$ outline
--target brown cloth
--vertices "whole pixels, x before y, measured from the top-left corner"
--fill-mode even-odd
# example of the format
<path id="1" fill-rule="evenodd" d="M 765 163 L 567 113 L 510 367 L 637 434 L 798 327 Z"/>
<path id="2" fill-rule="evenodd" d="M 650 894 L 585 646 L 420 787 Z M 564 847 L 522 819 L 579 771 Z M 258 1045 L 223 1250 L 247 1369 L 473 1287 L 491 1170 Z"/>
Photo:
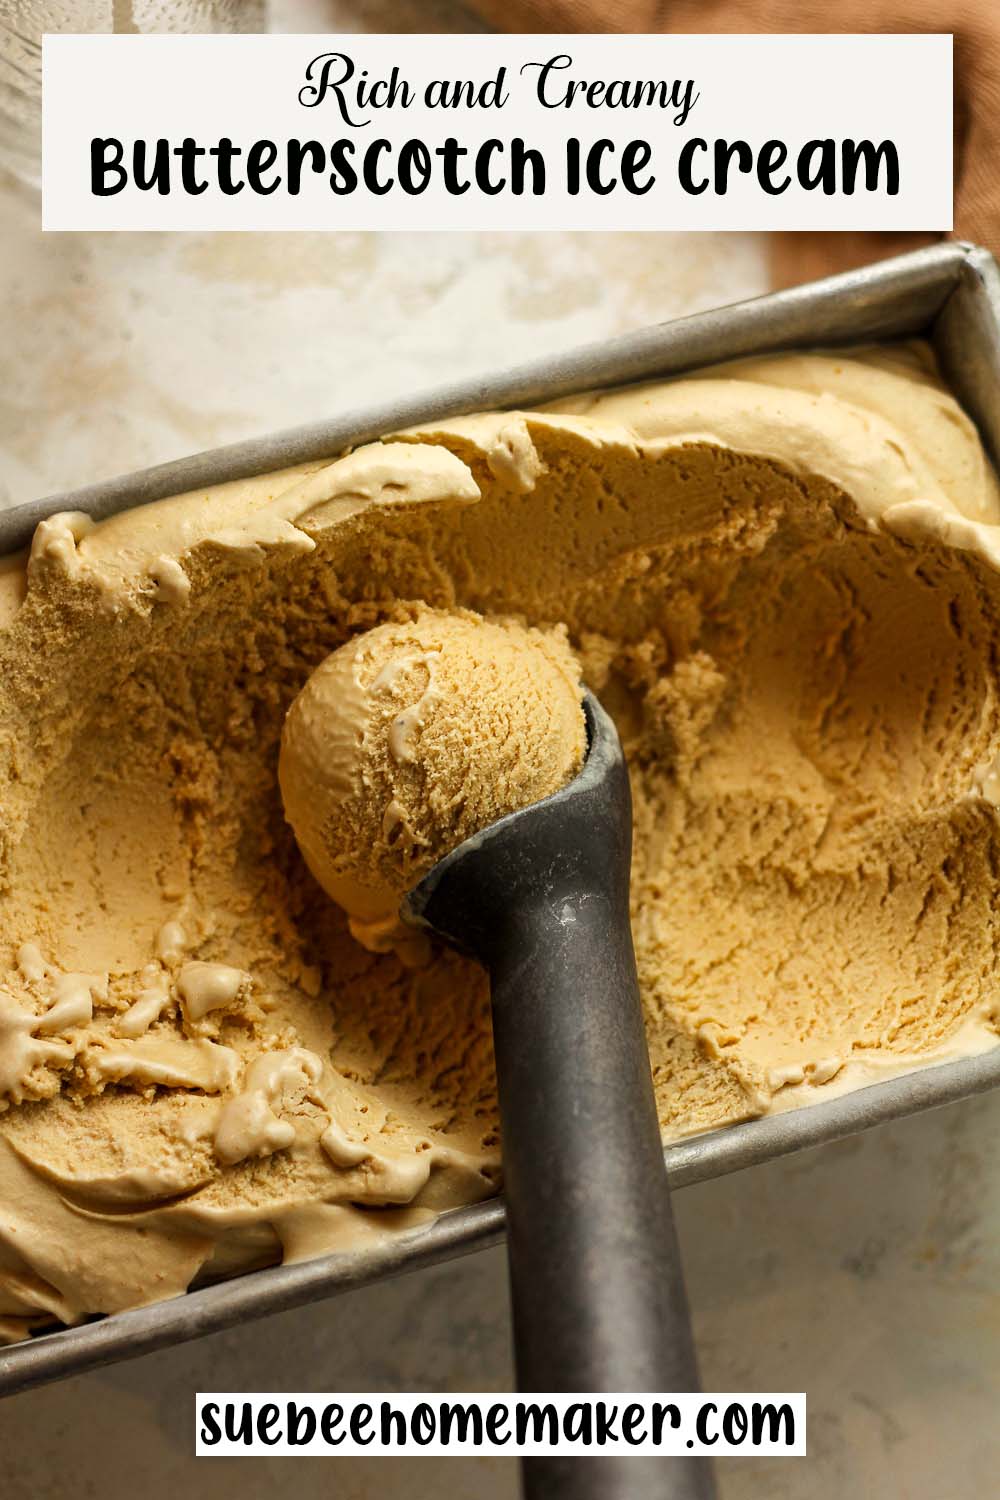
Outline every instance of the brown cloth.
<path id="1" fill-rule="evenodd" d="M 955 234 L 1000 252 L 1000 0 L 468 0 L 491 25 L 513 32 L 826 33 L 952 33 L 954 37 L 955 99 Z M 814 233 L 772 235 L 772 272 L 775 285 L 794 284 L 932 242 L 940 235 Z"/>

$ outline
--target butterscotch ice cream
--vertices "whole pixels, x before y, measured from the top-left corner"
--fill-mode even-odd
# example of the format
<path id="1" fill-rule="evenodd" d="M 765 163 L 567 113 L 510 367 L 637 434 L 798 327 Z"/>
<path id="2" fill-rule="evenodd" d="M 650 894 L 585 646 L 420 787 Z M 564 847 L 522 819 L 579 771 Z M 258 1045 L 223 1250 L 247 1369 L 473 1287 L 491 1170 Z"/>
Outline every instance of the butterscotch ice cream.
<path id="1" fill-rule="evenodd" d="M 472 611 L 496 630 L 538 630 L 576 692 L 576 666 L 616 719 L 631 770 L 635 809 L 633 924 L 661 1122 L 667 1136 L 702 1131 L 995 1043 L 1000 885 L 1000 496 L 975 431 L 940 383 L 926 348 L 751 360 L 669 383 L 565 401 L 543 412 L 484 415 L 440 423 L 335 459 L 162 502 L 93 526 L 76 514 L 43 523 L 28 556 L 0 564 L 0 1323 L 4 1336 L 172 1295 L 200 1278 L 419 1228 L 439 1208 L 494 1192 L 499 1168 L 486 984 L 476 965 L 442 949 L 417 968 L 361 944 L 303 859 L 285 816 L 277 770 L 287 710 L 335 651 L 362 679 L 365 631 L 421 642 L 430 622 Z M 379 763 L 378 802 L 391 790 L 419 849 L 424 802 L 449 786 L 405 760 Z M 393 681 L 422 688 L 429 670 L 416 663 L 373 692 L 375 738 L 396 723 Z M 369 872 L 381 879 L 393 816 L 375 826 Z M 325 824 L 316 861 L 341 858 L 333 824 Z"/>
<path id="2" fill-rule="evenodd" d="M 289 709 L 282 736 L 278 775 L 286 814 L 307 864 L 325 890 L 348 914 L 351 934 L 370 949 L 422 960 L 429 941 L 399 920 L 400 899 L 452 848 L 503 816 L 550 795 L 575 776 L 583 761 L 587 742 L 578 671 L 561 631 L 542 632 L 511 621 L 487 621 L 468 611 L 452 613 L 422 609 L 413 620 L 383 625 L 350 640 L 317 667 Z"/>

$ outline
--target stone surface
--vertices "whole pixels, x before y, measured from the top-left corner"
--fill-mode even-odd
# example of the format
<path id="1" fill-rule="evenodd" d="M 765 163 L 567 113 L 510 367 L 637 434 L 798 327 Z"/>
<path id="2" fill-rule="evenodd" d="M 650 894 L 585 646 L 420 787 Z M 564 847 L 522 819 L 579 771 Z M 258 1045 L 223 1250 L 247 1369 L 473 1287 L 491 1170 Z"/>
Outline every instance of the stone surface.
<path id="1" fill-rule="evenodd" d="M 8 184 L 0 196 L 0 298 L 6 314 L 0 353 L 0 487 L 6 504 L 336 410 L 558 349 L 763 290 L 761 246 L 753 237 L 694 235 L 202 235 L 40 236 L 35 202 Z M 1000 1452 L 995 1406 L 1000 1373 L 1000 1185 L 992 1143 L 1000 1124 L 1000 1095 L 960 1105 L 679 1194 L 676 1208 L 707 1389 L 808 1391 L 810 1458 L 798 1461 L 731 1460 L 720 1466 L 721 1500 L 841 1500 L 849 1494 L 889 1500 L 966 1500 L 993 1493 Z M 510 1389 L 511 1372 L 503 1253 L 495 1251 L 7 1401 L 0 1408 L 4 1500 L 78 1500 L 79 1496 L 279 1500 L 293 1483 L 301 1500 L 335 1494 L 350 1500 L 514 1500 L 516 1471 L 510 1460 L 378 1460 L 193 1462 L 193 1393 L 200 1389 L 430 1390 Z M 406 0 L 279 0 L 275 22 L 288 29 L 471 29 L 459 5 L 440 0 L 422 10 Z"/>

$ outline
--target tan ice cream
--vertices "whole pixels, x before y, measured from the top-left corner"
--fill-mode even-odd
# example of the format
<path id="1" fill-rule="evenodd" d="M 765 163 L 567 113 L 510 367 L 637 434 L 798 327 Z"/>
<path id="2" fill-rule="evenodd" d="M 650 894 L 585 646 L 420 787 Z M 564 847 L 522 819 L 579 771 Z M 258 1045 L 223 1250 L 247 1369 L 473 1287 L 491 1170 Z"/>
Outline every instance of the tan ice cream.
<path id="1" fill-rule="evenodd" d="M 429 941 L 400 921 L 399 900 L 441 858 L 462 841 L 509 813 L 548 796 L 569 781 L 582 766 L 587 741 L 578 670 L 561 631 L 542 632 L 511 621 L 488 621 L 468 611 L 452 613 L 422 609 L 414 620 L 380 626 L 341 646 L 316 668 L 290 707 L 282 736 L 278 773 L 285 811 L 307 863 L 326 892 L 348 913 L 351 934 L 373 952 L 396 950 L 403 958 L 426 958 Z"/>
<path id="2" fill-rule="evenodd" d="M 581 661 L 584 679 L 615 716 L 631 768 L 635 809 L 633 924 L 660 1115 L 667 1136 L 708 1129 L 996 1043 L 1000 896 L 1000 497 L 975 431 L 940 383 L 924 347 L 750 360 L 673 382 L 566 401 L 544 412 L 485 415 L 434 424 L 332 461 L 167 500 L 92 527 L 79 515 L 44 522 L 27 557 L 0 566 L 0 1329 L 12 1339 L 36 1323 L 113 1310 L 179 1292 L 195 1278 L 419 1227 L 438 1208 L 494 1192 L 499 1172 L 485 979 L 474 965 L 442 949 L 421 969 L 364 949 L 306 867 L 284 815 L 276 770 L 287 709 L 328 655 L 375 626 L 410 631 L 432 611 L 522 620 Z"/>

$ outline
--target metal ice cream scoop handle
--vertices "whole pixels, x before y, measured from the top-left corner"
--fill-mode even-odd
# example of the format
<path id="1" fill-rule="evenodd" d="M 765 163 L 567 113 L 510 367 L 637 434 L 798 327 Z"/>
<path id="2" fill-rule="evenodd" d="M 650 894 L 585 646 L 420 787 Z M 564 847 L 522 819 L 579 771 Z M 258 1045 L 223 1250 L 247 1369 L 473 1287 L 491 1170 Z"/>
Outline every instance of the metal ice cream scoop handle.
<path id="1" fill-rule="evenodd" d="M 685 1392 L 700 1388 L 644 1034 L 629 917 L 631 802 L 626 766 L 614 724 L 590 693 L 584 700 L 590 749 L 575 780 L 549 798 L 508 816 L 458 846 L 435 866 L 404 902 L 403 915 L 480 960 L 489 971 L 501 1119 L 518 1388 L 532 1392 Z M 708 1500 L 715 1494 L 710 1466 L 704 1458 L 530 1458 L 524 1465 L 525 1495 L 532 1500 Z"/>

